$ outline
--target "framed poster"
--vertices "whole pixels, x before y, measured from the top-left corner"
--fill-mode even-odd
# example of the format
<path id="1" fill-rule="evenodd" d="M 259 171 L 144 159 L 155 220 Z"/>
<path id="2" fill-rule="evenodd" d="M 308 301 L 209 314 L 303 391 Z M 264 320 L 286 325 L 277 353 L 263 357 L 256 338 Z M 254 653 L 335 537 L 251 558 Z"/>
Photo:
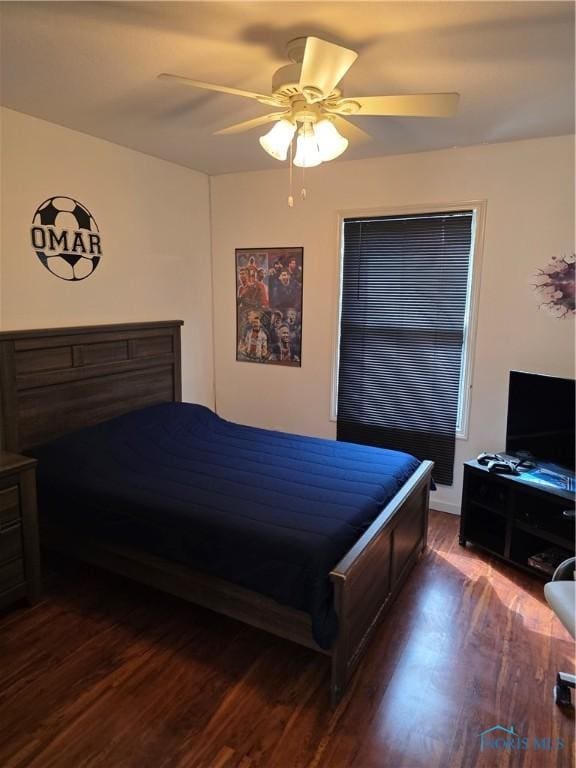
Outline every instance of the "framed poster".
<path id="1" fill-rule="evenodd" d="M 235 249 L 237 327 L 236 332 L 236 359 L 239 361 L 301 367 L 301 359 L 303 265 L 303 248 L 263 248 Z"/>

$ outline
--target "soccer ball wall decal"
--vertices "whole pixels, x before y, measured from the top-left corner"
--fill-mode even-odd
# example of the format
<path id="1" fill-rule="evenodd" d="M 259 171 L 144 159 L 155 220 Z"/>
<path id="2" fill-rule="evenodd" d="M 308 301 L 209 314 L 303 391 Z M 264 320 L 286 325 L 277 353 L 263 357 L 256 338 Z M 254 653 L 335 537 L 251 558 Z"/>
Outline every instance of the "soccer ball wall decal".
<path id="1" fill-rule="evenodd" d="M 98 227 L 89 210 L 82 204 L 72 198 L 63 196 L 56 196 L 46 200 L 39 205 L 34 215 L 31 230 L 31 241 L 37 257 L 50 273 L 61 279 L 68 281 L 79 281 L 89 277 L 100 263 L 102 255 L 101 240 Z"/>

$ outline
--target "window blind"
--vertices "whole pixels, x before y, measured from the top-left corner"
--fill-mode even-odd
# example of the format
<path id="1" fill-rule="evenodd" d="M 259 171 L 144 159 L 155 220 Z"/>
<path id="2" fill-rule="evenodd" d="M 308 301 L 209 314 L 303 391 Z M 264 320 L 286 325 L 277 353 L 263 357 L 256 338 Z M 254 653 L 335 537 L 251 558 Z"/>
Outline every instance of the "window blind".
<path id="1" fill-rule="evenodd" d="M 434 477 L 440 484 L 452 484 L 472 234 L 473 211 L 345 220 L 342 286 L 338 392 L 337 439 L 385 447 L 410 453 L 421 459 L 432 459 L 435 464 Z"/>

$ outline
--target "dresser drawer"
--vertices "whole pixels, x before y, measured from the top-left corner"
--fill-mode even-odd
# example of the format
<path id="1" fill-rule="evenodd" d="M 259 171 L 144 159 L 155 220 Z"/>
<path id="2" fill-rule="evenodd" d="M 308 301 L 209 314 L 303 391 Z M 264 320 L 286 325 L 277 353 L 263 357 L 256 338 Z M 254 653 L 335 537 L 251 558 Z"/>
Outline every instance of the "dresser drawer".
<path id="1" fill-rule="evenodd" d="M 16 524 L 8 528 L 0 529 L 0 564 L 5 563 L 16 558 L 22 557 L 23 553 L 22 536 L 21 524 Z"/>
<path id="2" fill-rule="evenodd" d="M 0 490 L 0 530 L 5 526 L 10 525 L 20 520 L 21 514 L 20 510 L 19 487 L 15 485 L 2 490 Z"/>
<path id="3" fill-rule="evenodd" d="M 0 593 L 8 590 L 24 582 L 25 581 L 24 564 L 22 557 L 9 563 L 0 566 Z"/>
<path id="4" fill-rule="evenodd" d="M 3 608 L 25 597 L 33 605 L 41 596 L 40 558 L 36 502 L 35 473 L 36 461 L 28 457 L 0 450 L 0 607 Z"/>

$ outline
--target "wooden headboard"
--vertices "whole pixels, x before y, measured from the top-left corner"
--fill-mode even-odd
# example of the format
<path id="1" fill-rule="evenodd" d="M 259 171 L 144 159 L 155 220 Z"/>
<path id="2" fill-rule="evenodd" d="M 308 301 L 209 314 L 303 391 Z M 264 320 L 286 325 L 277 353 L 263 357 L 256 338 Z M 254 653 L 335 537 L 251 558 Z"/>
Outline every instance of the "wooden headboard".
<path id="1" fill-rule="evenodd" d="M 180 320 L 168 321 L 0 332 L 0 448 L 16 452 L 30 448 L 67 433 L 136 409 L 164 401 L 181 401 L 181 385 Z"/>

